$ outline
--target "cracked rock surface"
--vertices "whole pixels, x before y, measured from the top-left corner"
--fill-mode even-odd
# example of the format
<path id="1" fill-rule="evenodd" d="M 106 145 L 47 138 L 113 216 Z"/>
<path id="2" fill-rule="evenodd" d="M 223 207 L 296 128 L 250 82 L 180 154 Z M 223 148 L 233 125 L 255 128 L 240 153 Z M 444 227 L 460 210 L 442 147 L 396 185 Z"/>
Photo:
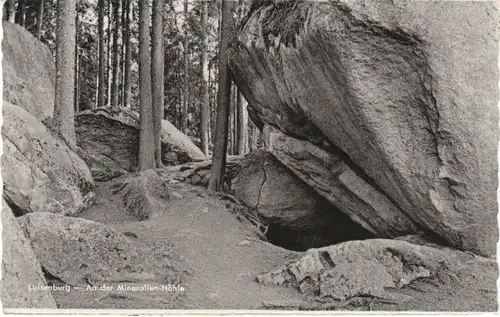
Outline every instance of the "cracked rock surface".
<path id="1" fill-rule="evenodd" d="M 246 156 L 232 182 L 232 189 L 236 197 L 240 199 L 249 207 L 255 210 L 262 222 L 269 226 L 268 238 L 276 244 L 296 250 L 305 250 L 311 247 L 317 247 L 340 242 L 345 240 L 371 237 L 370 233 L 359 225 L 353 222 L 325 199 L 312 190 L 309 186 L 292 173 L 269 152 L 257 151 Z"/>
<path id="2" fill-rule="evenodd" d="M 498 8 L 491 2 L 389 1 L 284 1 L 270 0 L 255 6 L 241 27 L 231 48 L 230 66 L 235 82 L 249 103 L 249 114 L 260 129 L 265 125 L 272 126 L 289 136 L 342 154 L 345 163 L 365 182 L 373 185 L 409 218 L 425 230 L 433 232 L 457 248 L 491 256 L 495 254 L 498 232 L 496 217 L 498 118 L 498 70 L 496 66 L 498 55 Z M 359 222 L 350 211 L 337 207 Z"/>
<path id="3" fill-rule="evenodd" d="M 85 219 L 69 217 L 50 213 L 35 213 L 23 216 L 17 219 L 22 230 L 27 237 L 40 263 L 52 277 L 66 284 L 73 286 L 81 286 L 94 285 L 105 282 L 109 283 L 151 281 L 160 281 L 173 272 L 175 266 L 170 259 L 175 257 L 175 251 L 170 249 L 170 244 L 164 241 L 162 247 L 157 249 L 143 249 L 134 243 L 133 239 L 103 224 Z M 160 267 L 153 268 L 155 263 L 160 263 Z M 178 270 L 178 279 L 182 274 L 182 270 Z"/>
<path id="4" fill-rule="evenodd" d="M 95 179 L 99 181 L 109 180 L 129 172 L 136 171 L 138 164 L 139 134 L 139 114 L 127 108 L 113 109 L 104 107 L 83 111 L 77 114 L 75 118 L 77 141 L 78 146 L 81 147 L 79 154 L 89 166 Z M 206 159 L 201 151 L 191 140 L 168 121 L 162 119 L 162 131 L 163 165 L 173 165 Z"/>
<path id="5" fill-rule="evenodd" d="M 2 132 L 4 152 L 2 158 L 2 173 L 4 188 L 3 197 L 15 207 L 16 216 L 26 213 L 37 212 L 50 212 L 68 215 L 75 215 L 91 205 L 95 199 L 94 182 L 89 169 L 83 160 L 77 155 L 36 118 L 20 107 L 11 104 L 4 101 L 2 110 L 4 123 L 2 127 Z"/>
<path id="6" fill-rule="evenodd" d="M 39 41 L 23 27 L 4 20 L 2 21 L 4 33 L 2 44 L 3 59 L 2 63 L 3 85 L 3 100 L 4 100 L 21 107 L 40 120 L 44 120 L 53 117 L 55 96 L 55 64 L 51 53 L 48 47 Z"/>
<path id="7" fill-rule="evenodd" d="M 2 221 L 2 279 L 1 284 L 2 306 L 5 308 L 57 308 L 55 301 L 49 291 L 29 291 L 30 286 L 47 286 L 40 264 L 35 255 L 31 247 L 30 242 L 26 237 L 16 221 L 12 211 L 4 199 L 2 205 L 1 217 Z"/>
<path id="8" fill-rule="evenodd" d="M 277 270 L 262 274 L 257 277 L 257 281 L 264 284 L 284 285 L 296 288 L 302 293 L 310 297 L 325 298 L 337 301 L 344 301 L 367 296 L 381 299 L 404 300 L 405 295 L 396 291 L 418 280 L 425 280 L 434 279 L 441 283 L 456 278 L 461 271 L 467 271 L 469 265 L 494 264 L 493 260 L 473 256 L 469 254 L 447 248 L 437 248 L 424 245 L 418 245 L 399 240 L 379 239 L 370 239 L 362 241 L 350 241 L 335 245 L 306 251 L 299 259 L 289 262 Z"/>

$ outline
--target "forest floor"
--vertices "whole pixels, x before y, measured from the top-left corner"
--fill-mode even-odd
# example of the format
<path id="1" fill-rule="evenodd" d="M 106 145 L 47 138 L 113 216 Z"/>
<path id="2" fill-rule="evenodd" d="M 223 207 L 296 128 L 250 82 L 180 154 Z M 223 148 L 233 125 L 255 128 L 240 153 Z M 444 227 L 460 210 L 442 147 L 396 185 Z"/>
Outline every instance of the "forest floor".
<path id="1" fill-rule="evenodd" d="M 159 248 L 169 247 L 171 257 L 164 261 L 172 261 L 171 270 L 179 276 L 168 280 L 185 288 L 183 292 L 91 291 L 52 292 L 60 308 L 158 309 L 264 309 L 263 302 L 289 303 L 283 306 L 296 309 L 301 307 L 293 304 L 303 302 L 305 297 L 295 289 L 281 286 L 265 286 L 256 282 L 254 277 L 260 273 L 269 271 L 299 257 L 300 253 L 287 250 L 260 240 L 258 230 L 244 219 L 238 220 L 233 211 L 232 203 L 217 196 L 211 195 L 203 188 L 184 183 L 170 184 L 171 195 L 166 212 L 155 219 L 138 221 L 126 213 L 120 200 L 112 194 L 112 187 L 119 179 L 97 184 L 97 202 L 80 217 L 106 224 L 125 234 L 142 248 L 153 252 Z M 412 300 L 394 304 L 372 301 L 369 305 L 361 307 L 343 307 L 342 310 L 350 310 L 475 311 L 496 311 L 496 267 L 486 270 L 482 267 L 472 267 L 462 275 L 446 284 L 432 283 L 424 280 L 398 291 L 410 296 Z M 154 281 L 131 281 L 129 285 L 156 285 L 165 284 L 166 279 Z M 163 263 L 152 263 L 159 266 Z"/>

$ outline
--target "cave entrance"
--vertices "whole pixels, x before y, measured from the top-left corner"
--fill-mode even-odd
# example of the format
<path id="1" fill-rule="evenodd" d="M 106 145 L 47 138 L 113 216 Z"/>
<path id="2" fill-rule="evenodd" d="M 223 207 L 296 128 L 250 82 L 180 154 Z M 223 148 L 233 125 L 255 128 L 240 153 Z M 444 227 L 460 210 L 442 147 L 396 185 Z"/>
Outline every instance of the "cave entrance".
<path id="1" fill-rule="evenodd" d="M 289 250 L 302 252 L 312 248 L 318 248 L 336 244 L 347 241 L 356 240 L 362 240 L 374 238 L 376 236 L 352 220 L 346 215 L 335 208 L 330 207 L 329 214 L 321 213 L 316 220 L 316 225 L 306 228 L 292 228 L 276 223 L 268 223 L 265 235 L 269 242 L 273 244 Z"/>

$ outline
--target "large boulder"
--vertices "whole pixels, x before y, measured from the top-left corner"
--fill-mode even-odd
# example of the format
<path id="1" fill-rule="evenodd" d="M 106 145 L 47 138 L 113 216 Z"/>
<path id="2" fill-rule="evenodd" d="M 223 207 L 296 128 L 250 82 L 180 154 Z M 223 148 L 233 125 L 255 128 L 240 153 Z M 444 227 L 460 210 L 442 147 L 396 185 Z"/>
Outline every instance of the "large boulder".
<path id="1" fill-rule="evenodd" d="M 292 261 L 273 271 L 260 274 L 257 278 L 258 282 L 268 285 L 282 285 L 296 288 L 304 295 L 337 302 L 348 301 L 369 297 L 396 301 L 408 299 L 400 289 L 417 281 L 430 282 L 437 282 L 442 285 L 451 284 L 463 274 L 474 274 L 474 270 L 482 269 L 484 274 L 498 274 L 494 260 L 483 258 L 466 253 L 447 248 L 435 248 L 430 246 L 414 244 L 399 240 L 379 239 L 370 239 L 362 241 L 350 241 L 335 245 L 322 248 L 309 250 L 296 260 Z"/>
<path id="2" fill-rule="evenodd" d="M 94 183 L 90 171 L 85 162 L 36 118 L 20 107 L 4 102 L 3 107 L 3 119 L 2 134 L 3 140 L 2 173 L 4 190 L 3 197 L 15 208 L 14 212 L 21 214 L 33 212 L 50 212 L 71 215 L 77 214 L 92 204 L 95 198 Z"/>
<path id="3" fill-rule="evenodd" d="M 237 198 L 254 210 L 262 222 L 269 227 L 267 236 L 271 242 L 290 249 L 300 250 L 332 244 L 351 239 L 367 238 L 371 236 L 367 231 L 350 219 L 312 189 L 289 170 L 268 152 L 259 151 L 252 153 L 245 158 L 232 182 L 232 190 Z"/>
<path id="4" fill-rule="evenodd" d="M 495 254 L 498 231 L 496 218 L 497 206 L 495 195 L 497 186 L 498 102 L 498 11 L 491 2 L 393 1 L 302 1 L 270 0 L 254 5 L 231 48 L 230 66 L 235 82 L 249 103 L 249 114 L 259 127 L 268 124 L 295 138 L 304 140 L 336 152 L 357 175 L 385 195 L 417 224 L 443 238 L 456 247 L 486 255 Z"/>
<path id="5" fill-rule="evenodd" d="M 53 116 L 55 93 L 55 67 L 52 55 L 48 47 L 43 44 L 27 31 L 25 28 L 7 21 L 3 21 L 4 38 L 2 43 L 3 59 L 2 68 L 3 78 L 3 99 L 9 102 L 17 105 L 25 109 L 40 120 L 44 120 Z"/>
<path id="6" fill-rule="evenodd" d="M 373 185 L 368 183 L 346 164 L 345 160 L 334 152 L 322 149 L 308 141 L 300 140 L 287 136 L 279 131 L 269 132 L 270 151 L 295 174 L 333 204 L 342 210 L 366 229 L 378 237 L 395 237 L 418 231 L 418 225 L 400 209 L 385 195 L 376 189 Z"/>
<path id="7" fill-rule="evenodd" d="M 3 199 L 1 216 L 2 222 L 2 270 L 1 293 L 2 304 L 4 308 L 55 308 L 57 307 L 51 295 L 50 291 L 41 289 L 47 284 L 40 265 L 31 247 L 30 243 L 27 239 L 17 223 L 11 209 Z"/>
<path id="8" fill-rule="evenodd" d="M 49 213 L 33 213 L 18 218 L 18 223 L 23 231 L 29 238 L 32 247 L 40 263 L 51 276 L 69 285 L 79 285 L 94 284 L 105 281 L 110 282 L 146 280 L 155 278 L 155 272 L 145 268 L 153 259 L 151 254 L 147 256 L 143 253 L 124 235 L 102 224 L 88 220 Z"/>
<path id="9" fill-rule="evenodd" d="M 96 108 L 78 113 L 75 119 L 76 123 L 77 143 L 81 150 L 80 155 L 89 165 L 95 180 L 107 180 L 137 169 L 138 163 L 139 137 L 139 122 L 140 118 L 138 113 L 127 108 Z M 164 165 L 174 165 L 192 161 L 205 159 L 204 153 L 185 135 L 166 120 L 162 120 L 162 156 Z"/>

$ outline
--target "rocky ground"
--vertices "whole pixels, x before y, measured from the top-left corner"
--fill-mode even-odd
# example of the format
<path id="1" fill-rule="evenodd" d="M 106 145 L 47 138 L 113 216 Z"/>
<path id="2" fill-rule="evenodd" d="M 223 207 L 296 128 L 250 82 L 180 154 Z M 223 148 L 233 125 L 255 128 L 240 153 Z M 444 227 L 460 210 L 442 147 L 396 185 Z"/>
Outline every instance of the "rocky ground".
<path id="1" fill-rule="evenodd" d="M 157 263 L 149 263 L 158 268 L 168 264 L 164 279 L 106 283 L 115 286 L 115 290 L 73 290 L 69 292 L 53 291 L 53 296 L 60 308 L 111 308 L 134 309 L 236 309 L 389 310 L 460 311 L 492 311 L 497 309 L 495 280 L 497 275 L 496 264 L 492 261 L 476 261 L 474 256 L 465 254 L 463 259 L 470 260 L 470 264 L 459 272 L 448 272 L 440 277 L 420 278 L 393 293 L 392 300 L 370 296 L 340 301 L 322 300 L 304 295 L 293 287 L 260 284 L 255 280 L 259 274 L 276 270 L 285 263 L 299 259 L 304 253 L 289 251 L 262 241 L 262 236 L 252 224 L 237 214 L 237 205 L 230 200 L 208 194 L 204 188 L 184 183 L 168 184 L 171 199 L 163 213 L 150 220 L 138 221 L 126 213 L 119 196 L 111 194 L 123 178 L 97 184 L 97 199 L 95 204 L 80 217 L 103 223 L 123 233 L 147 254 L 158 254 L 167 251 L 168 257 L 156 259 Z M 185 288 L 184 292 L 164 292 L 116 291 L 118 284 L 135 285 L 158 285 L 177 283 Z M 353 266 L 351 270 L 356 271 L 359 267 Z"/>

